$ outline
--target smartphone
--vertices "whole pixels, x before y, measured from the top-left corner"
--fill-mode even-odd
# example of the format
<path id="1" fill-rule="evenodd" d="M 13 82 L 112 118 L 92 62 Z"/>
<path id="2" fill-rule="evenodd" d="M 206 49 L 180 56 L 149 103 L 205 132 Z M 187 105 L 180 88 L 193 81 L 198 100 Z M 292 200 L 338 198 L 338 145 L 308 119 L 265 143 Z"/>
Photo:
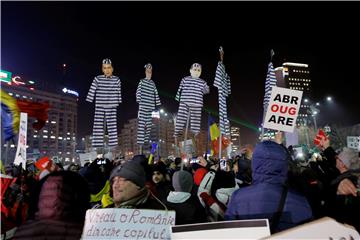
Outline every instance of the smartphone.
<path id="1" fill-rule="evenodd" d="M 224 171 L 228 170 L 227 169 L 227 164 L 226 159 L 221 159 L 220 162 L 220 169 Z"/>
<path id="2" fill-rule="evenodd" d="M 192 158 L 190 162 L 191 164 L 195 163 L 199 163 L 200 161 L 197 157 L 193 157 L 195 158 Z"/>

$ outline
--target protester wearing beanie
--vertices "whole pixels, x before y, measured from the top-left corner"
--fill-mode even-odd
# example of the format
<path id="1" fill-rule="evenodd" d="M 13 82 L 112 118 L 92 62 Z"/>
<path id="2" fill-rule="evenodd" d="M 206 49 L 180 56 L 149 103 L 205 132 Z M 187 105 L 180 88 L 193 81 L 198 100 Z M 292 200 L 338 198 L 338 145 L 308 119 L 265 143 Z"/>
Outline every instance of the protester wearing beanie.
<path id="1" fill-rule="evenodd" d="M 172 179 L 174 191 L 171 191 L 168 196 L 166 204 L 171 208 L 176 211 L 176 225 L 206 222 L 206 218 L 205 209 L 201 205 L 197 197 L 190 194 L 193 187 L 193 180 L 192 176 L 189 172 L 185 171 L 176 171 L 173 175 Z"/>
<path id="2" fill-rule="evenodd" d="M 150 209 L 166 209 L 166 206 L 159 200 L 146 188 L 145 183 L 145 172 L 143 167 L 139 161 L 130 160 L 122 165 L 118 166 L 112 171 L 110 176 L 111 190 L 111 195 L 113 199 L 114 204 L 110 205 L 108 208 L 114 207 L 119 208 Z"/>
<path id="3" fill-rule="evenodd" d="M 199 186 L 204 177 L 208 172 L 208 170 L 202 167 L 200 168 L 199 168 L 195 171 L 194 176 L 194 183 L 198 186 Z"/>
<path id="4" fill-rule="evenodd" d="M 303 195 L 288 187 L 284 187 L 287 181 L 288 175 L 288 164 L 289 154 L 284 147 L 277 143 L 270 141 L 265 141 L 258 144 L 254 150 L 252 164 L 252 175 L 253 181 L 252 185 L 236 190 L 231 197 L 225 216 L 225 220 L 231 220 L 254 219 L 265 218 L 269 219 L 273 232 L 293 227 L 301 223 L 312 219 L 312 210 L 307 200 Z M 286 193 L 283 209 L 279 221 L 277 222 L 274 214 L 278 211 L 279 206 L 279 202 L 283 193 Z M 277 225 L 273 225 L 274 221 Z"/>
<path id="5" fill-rule="evenodd" d="M 171 182 L 167 180 L 167 169 L 164 163 L 162 162 L 153 165 L 152 176 L 152 178 L 149 184 L 148 183 L 149 187 L 153 194 L 163 202 L 165 202 L 167 197 L 169 193 L 172 189 Z"/>
<path id="6" fill-rule="evenodd" d="M 342 152 L 338 155 L 338 159 L 340 159 L 345 166 L 347 171 L 348 168 L 349 169 L 358 169 L 360 168 L 359 153 L 354 150 L 346 147 L 344 147 Z M 342 171 L 338 168 L 342 174 Z"/>

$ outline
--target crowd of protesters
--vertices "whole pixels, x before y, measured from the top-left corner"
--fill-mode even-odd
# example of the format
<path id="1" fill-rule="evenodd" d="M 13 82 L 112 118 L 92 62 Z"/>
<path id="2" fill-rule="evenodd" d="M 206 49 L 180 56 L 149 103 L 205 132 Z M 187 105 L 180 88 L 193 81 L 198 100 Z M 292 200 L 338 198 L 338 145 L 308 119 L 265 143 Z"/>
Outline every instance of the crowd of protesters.
<path id="1" fill-rule="evenodd" d="M 40 171 L 33 162 L 28 162 L 25 170 L 20 166 L 7 166 L 3 169 L 1 191 L 1 232 L 5 239 L 80 239 L 87 209 L 96 208 L 126 208 L 172 210 L 176 212 L 176 225 L 218 221 L 268 218 L 272 233 L 280 231 L 326 216 L 331 217 L 342 223 L 346 223 L 353 226 L 360 232 L 359 153 L 347 148 L 336 151 L 331 147 L 329 139 L 324 140 L 320 146 L 321 154 L 310 160 L 308 165 L 298 164 L 291 150 L 282 144 L 282 135 L 278 134 L 275 141 L 264 141 L 257 144 L 254 149 L 250 145 L 242 150 L 242 154 L 226 161 L 226 168 L 221 168 L 219 160 L 214 158 L 206 159 L 202 156 L 197 156 L 196 161 L 185 163 L 180 159 L 161 159 L 150 165 L 145 155 L 137 155 L 128 161 L 117 161 L 105 159 L 96 159 L 82 167 L 75 164 L 64 167 L 49 160 L 46 168 Z"/>

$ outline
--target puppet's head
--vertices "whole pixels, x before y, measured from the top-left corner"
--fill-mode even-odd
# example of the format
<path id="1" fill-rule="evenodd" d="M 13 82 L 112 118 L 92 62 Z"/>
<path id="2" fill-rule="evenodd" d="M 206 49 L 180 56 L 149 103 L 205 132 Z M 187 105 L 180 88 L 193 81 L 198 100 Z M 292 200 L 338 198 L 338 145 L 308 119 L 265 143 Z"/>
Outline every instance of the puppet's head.
<path id="1" fill-rule="evenodd" d="M 144 66 L 145 70 L 146 79 L 151 79 L 152 75 L 152 67 L 151 63 L 149 63 Z"/>
<path id="2" fill-rule="evenodd" d="M 112 76 L 113 70 L 112 64 L 111 60 L 107 58 L 108 59 L 104 59 L 102 62 L 102 70 L 105 76 L 108 77 Z"/>
<path id="3" fill-rule="evenodd" d="M 224 51 L 222 46 L 220 46 L 219 50 L 220 56 L 220 60 L 223 61 Z"/>
<path id="4" fill-rule="evenodd" d="M 192 65 L 190 69 L 190 73 L 193 78 L 199 78 L 201 74 L 202 70 L 202 68 L 201 64 L 197 63 L 196 63 L 192 64 Z"/>

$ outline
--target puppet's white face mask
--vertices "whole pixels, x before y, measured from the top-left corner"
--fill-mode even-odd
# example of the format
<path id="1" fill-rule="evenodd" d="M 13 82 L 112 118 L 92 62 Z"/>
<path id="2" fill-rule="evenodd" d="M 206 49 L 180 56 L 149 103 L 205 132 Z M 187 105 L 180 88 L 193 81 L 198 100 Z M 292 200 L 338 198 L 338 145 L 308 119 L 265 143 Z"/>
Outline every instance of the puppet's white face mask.
<path id="1" fill-rule="evenodd" d="M 146 79 L 151 79 L 152 75 L 152 65 L 149 63 L 144 66 L 145 70 Z"/>
<path id="2" fill-rule="evenodd" d="M 199 78 L 201 74 L 202 70 L 201 65 L 199 64 L 195 64 L 197 63 L 193 64 L 190 70 L 190 73 L 193 78 Z"/>
<path id="3" fill-rule="evenodd" d="M 152 68 L 146 68 L 145 72 L 146 78 L 147 79 L 151 79 L 152 75 Z"/>

